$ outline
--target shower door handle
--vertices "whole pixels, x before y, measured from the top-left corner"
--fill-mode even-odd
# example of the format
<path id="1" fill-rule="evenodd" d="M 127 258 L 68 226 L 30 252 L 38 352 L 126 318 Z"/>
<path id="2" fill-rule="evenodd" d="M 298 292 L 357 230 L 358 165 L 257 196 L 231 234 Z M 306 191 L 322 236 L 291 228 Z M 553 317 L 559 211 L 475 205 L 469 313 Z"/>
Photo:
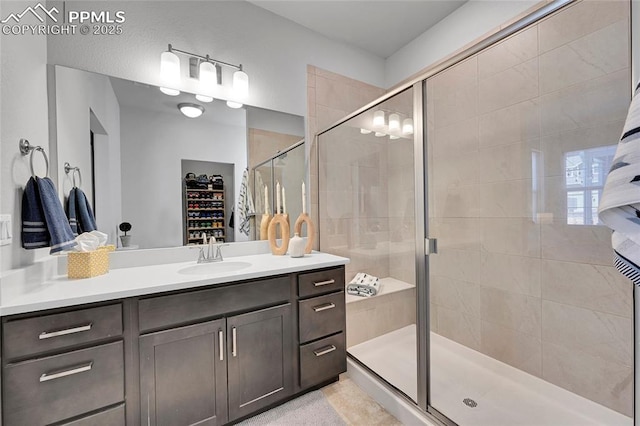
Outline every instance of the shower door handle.
<path id="1" fill-rule="evenodd" d="M 435 238 L 425 238 L 425 255 L 437 254 L 438 250 L 437 249 L 437 239 Z"/>

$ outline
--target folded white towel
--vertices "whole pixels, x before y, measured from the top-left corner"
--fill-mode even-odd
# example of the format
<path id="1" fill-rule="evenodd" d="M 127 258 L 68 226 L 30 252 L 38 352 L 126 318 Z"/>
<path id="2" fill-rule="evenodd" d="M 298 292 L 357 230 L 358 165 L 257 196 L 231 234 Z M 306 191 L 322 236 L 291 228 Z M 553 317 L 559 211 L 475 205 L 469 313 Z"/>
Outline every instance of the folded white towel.
<path id="1" fill-rule="evenodd" d="M 367 297 L 375 296 L 380 290 L 381 284 L 379 278 L 374 276 L 369 275 L 365 273 L 358 273 L 350 282 L 347 287 L 347 293 L 349 294 Z"/>

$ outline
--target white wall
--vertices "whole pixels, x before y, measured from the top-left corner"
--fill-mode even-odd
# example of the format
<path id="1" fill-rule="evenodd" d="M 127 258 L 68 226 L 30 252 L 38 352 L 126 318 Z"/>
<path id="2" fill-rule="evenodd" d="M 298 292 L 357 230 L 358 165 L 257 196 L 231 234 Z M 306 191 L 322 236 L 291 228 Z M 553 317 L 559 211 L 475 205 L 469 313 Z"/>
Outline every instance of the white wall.
<path id="1" fill-rule="evenodd" d="M 263 9 L 244 1 L 139 1 L 117 2 L 92 1 L 80 2 L 66 1 L 66 10 L 79 9 L 124 10 L 126 18 L 123 35 L 49 37 L 48 63 L 60 64 L 136 81 L 159 85 L 159 57 L 169 43 L 182 50 L 211 55 L 220 60 L 243 65 L 250 78 L 250 97 L 246 104 L 305 116 L 306 108 L 306 66 L 310 64 L 379 86 L 384 83 L 384 60 L 376 56 L 328 39 Z M 183 80 L 182 89 L 195 93 L 194 83 Z"/>
<path id="2" fill-rule="evenodd" d="M 288 114 L 270 110 L 248 107 L 247 110 L 247 124 L 248 128 L 259 129 L 279 133 L 291 135 L 299 135 L 302 140 L 305 134 L 305 122 L 304 117 L 295 115 Z"/>
<path id="3" fill-rule="evenodd" d="M 138 108 L 121 105 L 122 220 L 132 223 L 132 243 L 147 248 L 177 246 L 182 245 L 182 184 L 181 159 L 229 163 L 236 164 L 234 193 L 238 194 L 247 156 L 245 124 L 233 126 L 184 117 L 178 113 L 172 114 L 146 111 Z M 235 241 L 246 241 L 239 234 L 236 227 Z"/>
<path id="4" fill-rule="evenodd" d="M 55 67 L 56 91 L 56 124 L 58 188 L 61 199 L 66 199 L 72 186 L 72 174 L 66 175 L 64 171 L 64 163 L 79 167 L 83 179 L 81 188 L 86 194 L 88 199 L 92 201 L 91 174 L 90 111 L 95 115 L 105 133 L 95 135 L 96 179 L 97 186 L 96 217 L 98 229 L 108 234 L 110 243 L 115 243 L 116 233 L 115 227 L 119 222 L 121 213 L 120 186 L 120 111 L 118 102 L 108 77 L 64 67 Z"/>
<path id="5" fill-rule="evenodd" d="M 493 29 L 514 18 L 539 2 L 528 0 L 470 0 L 450 15 L 406 45 L 387 59 L 385 63 L 385 84 L 381 87 L 391 87 L 427 67 L 435 63 Z"/>
<path id="6" fill-rule="evenodd" d="M 0 247 L 0 271 L 26 266 L 38 258 L 48 255 L 49 249 L 31 250 L 27 251 L 21 248 L 20 237 L 20 219 L 22 190 L 30 176 L 29 165 L 29 157 L 21 157 L 18 148 L 19 138 L 25 138 L 35 145 L 42 145 L 50 155 L 48 135 L 47 81 L 46 77 L 47 45 L 45 36 L 10 36 L 0 35 L 0 143 L 0 213 L 12 215 L 13 225 L 13 241 L 11 245 Z M 16 9 L 20 11 L 33 2 L 20 2 L 1 5 L 0 13 L 4 14 Z M 40 157 L 37 153 L 36 172 L 42 174 L 45 168 Z"/>

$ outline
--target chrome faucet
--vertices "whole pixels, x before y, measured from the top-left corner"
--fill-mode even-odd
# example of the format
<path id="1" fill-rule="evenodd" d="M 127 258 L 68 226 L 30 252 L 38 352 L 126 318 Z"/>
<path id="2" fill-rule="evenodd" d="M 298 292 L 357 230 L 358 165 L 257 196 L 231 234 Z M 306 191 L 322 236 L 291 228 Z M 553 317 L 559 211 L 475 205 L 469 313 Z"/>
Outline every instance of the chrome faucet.
<path id="1" fill-rule="evenodd" d="M 209 240 L 208 244 L 202 244 L 199 248 L 199 254 L 197 262 L 198 264 L 202 263 L 206 263 L 219 262 L 223 261 L 223 257 L 221 251 L 221 247 L 229 245 L 227 244 L 216 243 L 215 237 L 211 236 Z M 206 236 L 203 236 L 203 241 L 206 241 Z M 205 247 L 207 248 L 206 253 L 205 252 Z"/>

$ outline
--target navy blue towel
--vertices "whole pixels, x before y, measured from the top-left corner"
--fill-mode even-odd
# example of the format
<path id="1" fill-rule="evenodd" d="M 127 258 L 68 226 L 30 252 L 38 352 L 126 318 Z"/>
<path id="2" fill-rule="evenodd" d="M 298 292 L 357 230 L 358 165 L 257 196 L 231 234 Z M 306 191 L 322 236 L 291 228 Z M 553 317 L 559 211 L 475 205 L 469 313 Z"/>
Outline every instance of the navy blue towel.
<path id="1" fill-rule="evenodd" d="M 23 197 L 23 248 L 30 249 L 49 246 L 51 254 L 70 249 L 77 245 L 53 183 L 49 178 L 32 177 L 27 184 Z M 43 231 L 47 234 L 46 238 Z"/>
<path id="2" fill-rule="evenodd" d="M 69 221 L 70 227 L 74 236 L 79 235 L 78 228 L 77 214 L 76 207 L 77 204 L 76 199 L 75 187 L 71 189 L 67 202 L 67 216 Z"/>
<path id="3" fill-rule="evenodd" d="M 78 233 L 90 232 L 97 229 L 94 214 L 85 194 L 81 189 L 76 187 L 71 190 L 75 193 L 75 200 L 76 204 L 75 209 L 77 216 L 77 221 Z"/>
<path id="4" fill-rule="evenodd" d="M 22 246 L 26 249 L 33 249 L 47 247 L 51 244 L 45 220 L 42 204 L 41 205 L 38 185 L 34 177 L 31 177 L 25 187 L 22 199 Z"/>

